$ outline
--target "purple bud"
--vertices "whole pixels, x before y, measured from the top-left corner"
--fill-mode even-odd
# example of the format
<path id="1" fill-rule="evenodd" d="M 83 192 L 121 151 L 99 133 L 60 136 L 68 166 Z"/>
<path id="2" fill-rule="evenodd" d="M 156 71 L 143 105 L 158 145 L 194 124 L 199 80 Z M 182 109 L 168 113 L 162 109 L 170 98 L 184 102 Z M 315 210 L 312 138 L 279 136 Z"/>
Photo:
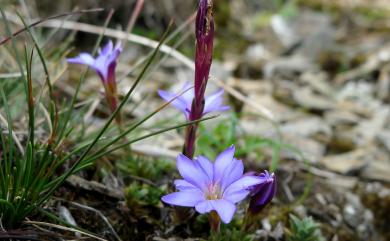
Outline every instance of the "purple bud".
<path id="1" fill-rule="evenodd" d="M 214 21 L 213 14 L 212 10 L 213 4 L 212 0 L 199 0 L 199 6 L 196 19 L 196 42 L 195 65 L 195 90 L 194 107 L 190 119 L 193 120 L 199 119 L 203 112 L 204 104 L 204 95 L 208 79 L 212 61 L 213 48 L 214 30 Z"/>
<path id="2" fill-rule="evenodd" d="M 251 188 L 251 195 L 252 195 L 249 206 L 249 212 L 253 214 L 256 214 L 263 210 L 264 207 L 272 200 L 276 193 L 276 178 L 273 172 L 271 175 L 268 171 L 263 171 L 265 172 L 260 174 L 254 173 L 250 174 L 256 176 L 257 176 L 264 180 L 264 181 L 259 184 L 252 187 Z"/>

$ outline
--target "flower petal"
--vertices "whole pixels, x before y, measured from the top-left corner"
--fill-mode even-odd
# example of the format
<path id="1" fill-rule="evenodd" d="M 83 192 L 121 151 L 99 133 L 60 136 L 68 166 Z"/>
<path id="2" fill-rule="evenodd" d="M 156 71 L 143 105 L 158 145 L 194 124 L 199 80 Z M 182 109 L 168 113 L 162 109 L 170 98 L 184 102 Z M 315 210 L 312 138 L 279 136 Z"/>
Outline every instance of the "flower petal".
<path id="1" fill-rule="evenodd" d="M 199 203 L 195 206 L 196 211 L 202 214 L 208 213 L 209 212 L 215 209 L 213 208 L 212 204 L 212 200 L 206 200 L 204 201 L 203 201 Z"/>
<path id="2" fill-rule="evenodd" d="M 192 184 L 183 179 L 178 179 L 174 181 L 174 184 L 176 188 L 177 189 L 181 191 L 192 190 L 196 190 L 200 191 L 200 189 Z"/>
<path id="3" fill-rule="evenodd" d="M 225 194 L 224 193 L 223 198 L 233 203 L 237 203 L 245 199 L 250 193 L 250 191 L 245 189 L 239 189 L 233 192 L 229 192 L 229 194 Z"/>
<path id="4" fill-rule="evenodd" d="M 222 200 L 215 200 L 213 201 L 213 205 L 215 209 L 221 218 L 221 220 L 225 223 L 229 223 L 232 219 L 236 210 L 236 206 L 232 203 L 229 201 L 221 199 Z"/>
<path id="5" fill-rule="evenodd" d="M 221 219 L 224 223 L 229 223 L 232 219 L 236 210 L 236 206 L 232 203 L 231 202 L 226 200 L 221 199 L 219 200 L 208 200 L 198 203 L 195 207 L 195 208 L 198 212 L 202 214 L 207 213 L 213 210 L 217 212 Z"/>
<path id="6" fill-rule="evenodd" d="M 214 181 L 215 183 L 220 182 L 224 175 L 226 168 L 232 163 L 234 158 L 235 147 L 233 144 L 232 146 L 228 148 L 217 156 L 216 160 L 214 164 Z"/>
<path id="7" fill-rule="evenodd" d="M 179 191 L 181 192 L 177 192 L 166 195 L 161 198 L 162 201 L 168 204 L 179 206 L 193 207 L 199 203 L 200 202 L 204 201 L 204 197 L 202 192 L 198 191 L 199 192 L 193 191 Z"/>
<path id="8" fill-rule="evenodd" d="M 95 60 L 90 54 L 86 53 L 80 53 L 79 56 L 72 58 L 68 58 L 67 61 L 68 63 L 77 64 L 82 64 L 90 66 L 90 67 L 94 67 Z"/>
<path id="9" fill-rule="evenodd" d="M 213 180 L 213 165 L 206 157 L 202 156 L 198 156 L 195 161 L 196 165 L 197 163 L 201 169 L 206 173 L 209 178 L 210 182 L 214 181 Z"/>
<path id="10" fill-rule="evenodd" d="M 265 181 L 265 180 L 255 176 L 243 176 L 243 177 L 236 181 L 226 188 L 223 194 L 223 198 L 230 201 L 234 203 L 236 203 L 242 200 L 250 193 L 249 188 L 254 187 L 252 186 L 257 185 Z"/>
<path id="11" fill-rule="evenodd" d="M 243 176 L 244 168 L 244 166 L 241 160 L 236 160 L 238 159 L 233 158 L 233 160 L 229 166 L 227 166 L 224 172 L 224 174 L 221 181 L 221 190 L 225 190 L 229 185 L 238 180 Z"/>
<path id="12" fill-rule="evenodd" d="M 172 100 L 171 105 L 183 112 L 185 114 L 186 114 L 187 104 L 183 98 L 180 97 L 182 96 L 177 97 L 177 94 L 172 93 L 162 90 L 158 90 L 158 94 L 159 94 L 161 98 L 168 102 Z M 175 98 L 177 99 L 174 99 Z"/>
<path id="13" fill-rule="evenodd" d="M 106 82 L 108 78 L 108 73 L 109 63 L 106 62 L 107 58 L 107 56 L 103 55 L 99 55 L 96 59 L 94 65 L 95 68 L 98 73 L 102 76 L 103 80 L 103 82 Z"/>
<path id="14" fill-rule="evenodd" d="M 222 106 L 223 102 L 223 96 L 224 90 L 222 89 L 215 93 L 205 98 L 205 105 L 204 109 L 203 114 L 206 114 L 212 112 L 216 112 L 228 110 L 231 107 L 227 106 Z"/>
<path id="15" fill-rule="evenodd" d="M 119 56 L 123 49 L 122 50 L 122 46 L 120 42 L 118 42 L 113 50 L 108 57 L 107 60 L 108 63 L 116 62 Z"/>
<path id="16" fill-rule="evenodd" d="M 253 213 L 259 213 L 274 197 L 276 193 L 276 178 L 274 174 L 269 174 L 266 170 L 265 173 L 260 174 L 259 177 L 265 179 L 265 182 L 259 184 L 251 188 L 251 191 L 253 196 L 251 198 L 249 207 L 249 211 Z"/>
<path id="17" fill-rule="evenodd" d="M 187 107 L 190 111 L 191 109 L 192 104 L 194 97 L 194 90 L 190 88 L 194 87 L 192 86 L 194 85 L 189 82 L 186 82 L 183 87 L 182 90 L 182 91 L 186 91 L 180 96 L 184 99 L 183 100 L 187 103 Z"/>
<path id="18" fill-rule="evenodd" d="M 113 44 L 111 40 L 100 50 L 100 54 L 103 55 L 108 55 L 112 52 L 113 48 Z"/>
<path id="19" fill-rule="evenodd" d="M 196 164 L 191 160 L 182 154 L 180 154 L 177 158 L 177 166 L 178 170 L 183 178 L 188 182 L 192 184 L 197 187 L 203 191 L 205 191 L 207 187 L 208 184 L 210 184 L 210 181 L 207 175 L 200 166 Z"/>

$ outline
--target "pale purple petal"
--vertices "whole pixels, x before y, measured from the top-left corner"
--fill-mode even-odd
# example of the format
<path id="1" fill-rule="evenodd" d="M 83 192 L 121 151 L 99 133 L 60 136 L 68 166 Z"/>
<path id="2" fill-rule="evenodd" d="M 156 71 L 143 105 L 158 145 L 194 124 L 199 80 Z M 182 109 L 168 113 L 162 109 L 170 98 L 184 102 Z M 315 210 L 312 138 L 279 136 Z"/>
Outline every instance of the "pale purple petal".
<path id="1" fill-rule="evenodd" d="M 95 68 L 98 73 L 102 76 L 104 81 L 106 81 L 108 78 L 108 70 L 109 64 L 107 63 L 106 62 L 107 57 L 102 55 L 101 55 L 97 57 L 95 61 Z"/>
<path id="2" fill-rule="evenodd" d="M 224 175 L 226 168 L 230 166 L 234 158 L 235 147 L 233 144 L 232 146 L 228 148 L 217 156 L 216 160 L 214 164 L 214 181 L 215 183 L 220 182 Z"/>
<path id="3" fill-rule="evenodd" d="M 236 181 L 240 179 L 243 175 L 244 171 L 244 166 L 241 160 L 238 160 L 234 158 L 230 165 L 227 166 L 224 172 L 224 174 L 221 180 L 221 189 L 224 190 L 231 184 Z"/>
<path id="4" fill-rule="evenodd" d="M 94 67 L 95 60 L 94 59 L 90 54 L 86 53 L 82 53 L 78 56 L 73 58 L 68 58 L 67 61 L 68 63 L 77 64 L 82 64 L 87 65 L 91 67 Z"/>
<path id="5" fill-rule="evenodd" d="M 250 193 L 249 189 L 255 185 L 257 185 L 263 182 L 265 180 L 255 176 L 243 176 L 243 177 L 236 181 L 226 188 L 223 194 L 223 199 L 229 200 L 230 201 L 234 203 L 236 203 L 242 200 Z"/>
<path id="6" fill-rule="evenodd" d="M 207 200 L 202 202 L 201 202 L 196 205 L 195 208 L 198 212 L 203 214 L 211 211 L 214 210 L 217 212 L 221 219 L 224 223 L 229 223 L 232 219 L 236 210 L 236 206 L 232 203 L 226 200 Z"/>
<path id="7" fill-rule="evenodd" d="M 185 114 L 186 114 L 187 104 L 181 97 L 182 96 L 177 97 L 177 94 L 172 93 L 162 90 L 158 90 L 158 94 L 159 94 L 161 98 L 168 102 L 172 100 L 171 105 L 175 107 L 181 111 Z M 173 98 L 178 97 L 175 99 Z"/>
<path id="8" fill-rule="evenodd" d="M 233 192 L 229 190 L 229 194 L 228 195 L 224 194 L 223 196 L 224 199 L 229 201 L 233 203 L 237 203 L 245 199 L 250 193 L 250 191 L 246 189 L 238 189 Z"/>
<path id="9" fill-rule="evenodd" d="M 209 181 L 212 182 L 213 180 L 213 165 L 206 157 L 202 156 L 198 156 L 195 163 L 199 165 L 202 170 L 206 173 L 209 178 Z"/>
<path id="10" fill-rule="evenodd" d="M 190 111 L 191 108 L 194 96 L 194 90 L 190 88 L 194 87 L 193 86 L 190 82 L 186 82 L 183 87 L 182 90 L 183 91 L 185 91 L 182 95 L 183 100 L 187 103 L 187 107 Z"/>
<path id="11" fill-rule="evenodd" d="M 186 117 L 187 121 L 189 119 L 192 103 L 194 96 L 193 90 L 189 89 L 192 87 L 190 83 L 188 81 L 183 87 L 180 92 L 176 94 L 161 90 L 158 91 L 159 94 L 161 98 L 168 102 L 177 97 L 174 101 L 170 103 L 176 108 L 183 112 Z"/>
<path id="12" fill-rule="evenodd" d="M 205 105 L 204 109 L 203 114 L 206 114 L 212 112 L 220 112 L 228 110 L 231 107 L 227 106 L 223 106 L 223 96 L 224 90 L 222 89 L 215 93 L 205 98 Z"/>
<path id="13" fill-rule="evenodd" d="M 180 206 L 193 207 L 199 203 L 200 202 L 204 201 L 204 197 L 202 192 L 198 191 L 179 191 L 181 192 L 177 192 L 166 195 L 161 198 L 162 201 L 168 204 Z"/>
<path id="14" fill-rule="evenodd" d="M 185 156 L 181 154 L 177 157 L 177 167 L 182 177 L 188 182 L 192 184 L 202 190 L 206 190 L 207 187 L 210 183 L 209 179 L 207 175 L 199 165 L 196 165 L 193 161 L 189 159 Z"/>
<path id="15" fill-rule="evenodd" d="M 182 179 L 178 179 L 174 181 L 174 184 L 176 188 L 177 189 L 181 191 L 193 190 L 197 190 L 200 191 L 200 189 L 192 184 Z"/>
<path id="16" fill-rule="evenodd" d="M 113 48 L 113 44 L 111 40 L 109 40 L 107 44 L 99 51 L 101 55 L 108 55 L 112 52 Z"/>
<path id="17" fill-rule="evenodd" d="M 212 204 L 214 208 L 217 212 L 224 223 L 230 223 L 230 222 L 232 219 L 236 210 L 236 206 L 232 203 L 226 200 L 220 199 L 222 200 L 214 200 Z"/>
<path id="18" fill-rule="evenodd" d="M 202 214 L 208 213 L 209 212 L 215 209 L 213 208 L 212 204 L 212 200 L 204 200 L 206 201 L 199 202 L 195 207 L 196 211 Z"/>
<path id="19" fill-rule="evenodd" d="M 111 54 L 107 60 L 107 62 L 112 63 L 110 62 L 115 62 L 118 58 L 123 49 L 122 50 L 122 46 L 120 42 L 118 42 L 113 50 Z"/>

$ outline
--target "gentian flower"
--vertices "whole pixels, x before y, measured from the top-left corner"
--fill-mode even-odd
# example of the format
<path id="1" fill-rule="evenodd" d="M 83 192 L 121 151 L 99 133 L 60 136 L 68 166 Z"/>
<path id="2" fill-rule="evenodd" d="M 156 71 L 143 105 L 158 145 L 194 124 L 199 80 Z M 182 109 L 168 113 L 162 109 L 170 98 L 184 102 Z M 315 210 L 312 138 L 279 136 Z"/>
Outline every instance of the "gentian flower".
<path id="1" fill-rule="evenodd" d="M 99 54 L 95 59 L 91 54 L 87 53 L 82 53 L 78 56 L 74 58 L 69 58 L 66 60 L 70 63 L 87 65 L 95 70 L 98 75 L 102 81 L 105 91 L 106 98 L 112 112 L 114 112 L 117 107 L 118 102 L 116 81 L 115 72 L 118 57 L 122 51 L 122 47 L 120 41 L 114 46 L 111 40 L 101 49 L 99 49 Z M 117 117 L 117 121 L 120 122 L 120 116 L 118 113 Z"/>
<path id="2" fill-rule="evenodd" d="M 68 58 L 67 61 L 74 64 L 82 64 L 87 65 L 94 69 L 102 80 L 104 84 L 108 84 L 110 82 L 115 82 L 115 71 L 117 60 L 119 56 L 122 51 L 122 47 L 119 41 L 114 48 L 112 41 L 109 41 L 104 48 L 99 50 L 99 55 L 95 59 L 91 54 L 87 53 L 82 53 L 78 56 L 74 58 Z"/>
<path id="3" fill-rule="evenodd" d="M 276 193 L 276 177 L 273 172 L 271 175 L 268 171 L 264 171 L 264 173 L 259 174 L 255 173 L 251 173 L 248 175 L 255 176 L 260 178 L 264 181 L 250 188 L 251 192 L 251 198 L 248 211 L 253 214 L 257 214 L 258 213 L 272 200 Z"/>
<path id="4" fill-rule="evenodd" d="M 182 89 L 183 94 L 177 97 L 177 96 L 178 94 L 173 93 L 161 90 L 158 91 L 160 97 L 166 101 L 170 101 L 176 97 L 176 99 L 171 102 L 171 105 L 183 112 L 187 120 L 189 120 L 191 111 L 193 105 L 192 105 L 194 97 L 194 92 L 187 89 L 191 88 L 190 83 L 186 83 Z M 205 98 L 205 103 L 202 115 L 201 117 L 208 113 L 215 112 L 220 112 L 228 110 L 231 107 L 223 105 L 223 96 L 224 90 L 222 89 Z"/>
<path id="5" fill-rule="evenodd" d="M 181 154 L 177 158 L 177 167 L 181 175 L 184 179 L 175 180 L 174 184 L 179 191 L 162 197 L 162 201 L 168 204 L 180 206 L 195 207 L 196 211 L 202 214 L 215 211 L 224 223 L 230 223 L 236 210 L 236 204 L 244 199 L 250 192 L 250 188 L 255 185 L 258 185 L 265 181 L 264 179 L 253 175 L 243 175 L 244 167 L 242 161 L 238 160 L 234 157 L 235 147 L 231 146 L 218 155 L 214 163 L 210 162 L 207 158 L 200 156 L 192 160 Z"/>

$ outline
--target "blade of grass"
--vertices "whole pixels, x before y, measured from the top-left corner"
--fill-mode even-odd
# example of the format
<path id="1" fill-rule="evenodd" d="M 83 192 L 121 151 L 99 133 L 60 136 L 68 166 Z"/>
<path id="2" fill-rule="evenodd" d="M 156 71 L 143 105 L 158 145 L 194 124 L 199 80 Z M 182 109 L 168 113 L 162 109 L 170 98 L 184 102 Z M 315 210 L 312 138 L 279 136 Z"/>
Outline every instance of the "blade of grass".
<path id="1" fill-rule="evenodd" d="M 36 26 L 49 20 L 77 14 L 91 13 L 98 12 L 105 10 L 102 8 L 96 8 L 98 9 L 82 10 L 71 12 L 69 12 L 52 16 L 42 19 L 39 20 L 29 25 L 28 28 L 31 28 Z M 6 38 L 1 41 L 0 42 L 0 46 L 7 42 L 11 39 L 15 37 L 26 30 L 26 28 L 23 28 L 13 33 L 11 32 L 7 33 L 8 35 Z M 2 10 L 2 12 L 3 18 L 6 19 L 5 15 Z"/>
<path id="2" fill-rule="evenodd" d="M 34 52 L 34 48 L 31 49 L 31 52 L 29 56 L 28 53 L 27 46 L 25 46 L 26 61 L 27 79 L 28 92 L 27 93 L 27 99 L 28 103 L 27 104 L 28 108 L 29 126 L 29 141 L 32 147 L 34 147 L 35 129 L 35 114 L 34 116 L 35 108 L 33 95 L 32 76 L 32 65 Z"/>
<path id="3" fill-rule="evenodd" d="M 37 41 L 30 28 L 26 23 L 22 16 L 18 13 L 17 14 L 24 25 L 26 29 L 34 43 L 35 47 L 36 48 L 41 62 L 45 73 L 46 81 L 45 81 L 49 91 L 49 96 L 51 101 L 54 105 L 52 106 L 54 106 L 53 110 L 55 113 L 54 126 L 51 122 L 50 125 L 53 127 L 51 131 L 51 136 L 48 141 L 49 145 L 48 148 L 50 148 L 51 144 L 54 140 L 53 141 L 56 131 L 56 129 L 58 121 L 58 110 L 53 92 L 53 88 L 51 82 L 49 71 L 46 62 L 45 58 L 41 50 Z M 42 88 L 38 97 L 37 103 L 40 103 L 44 88 Z M 31 72 L 31 67 L 30 70 Z"/>
<path id="4" fill-rule="evenodd" d="M 14 144 L 13 139 L 14 137 L 11 122 L 12 124 L 12 118 L 9 107 L 8 101 L 3 89 L 1 89 L 0 92 L 2 96 L 6 115 L 6 122 L 8 130 L 8 146 L 9 150 L 8 151 L 8 156 L 9 156 L 6 162 L 4 167 L 5 169 L 6 183 L 5 181 L 6 185 L 4 186 L 8 187 L 9 185 L 9 181 L 10 181 L 8 177 L 10 176 L 11 172 L 12 161 L 14 157 Z M 23 151 L 23 148 L 20 149 Z M 7 192 L 8 194 L 8 189 Z"/>

